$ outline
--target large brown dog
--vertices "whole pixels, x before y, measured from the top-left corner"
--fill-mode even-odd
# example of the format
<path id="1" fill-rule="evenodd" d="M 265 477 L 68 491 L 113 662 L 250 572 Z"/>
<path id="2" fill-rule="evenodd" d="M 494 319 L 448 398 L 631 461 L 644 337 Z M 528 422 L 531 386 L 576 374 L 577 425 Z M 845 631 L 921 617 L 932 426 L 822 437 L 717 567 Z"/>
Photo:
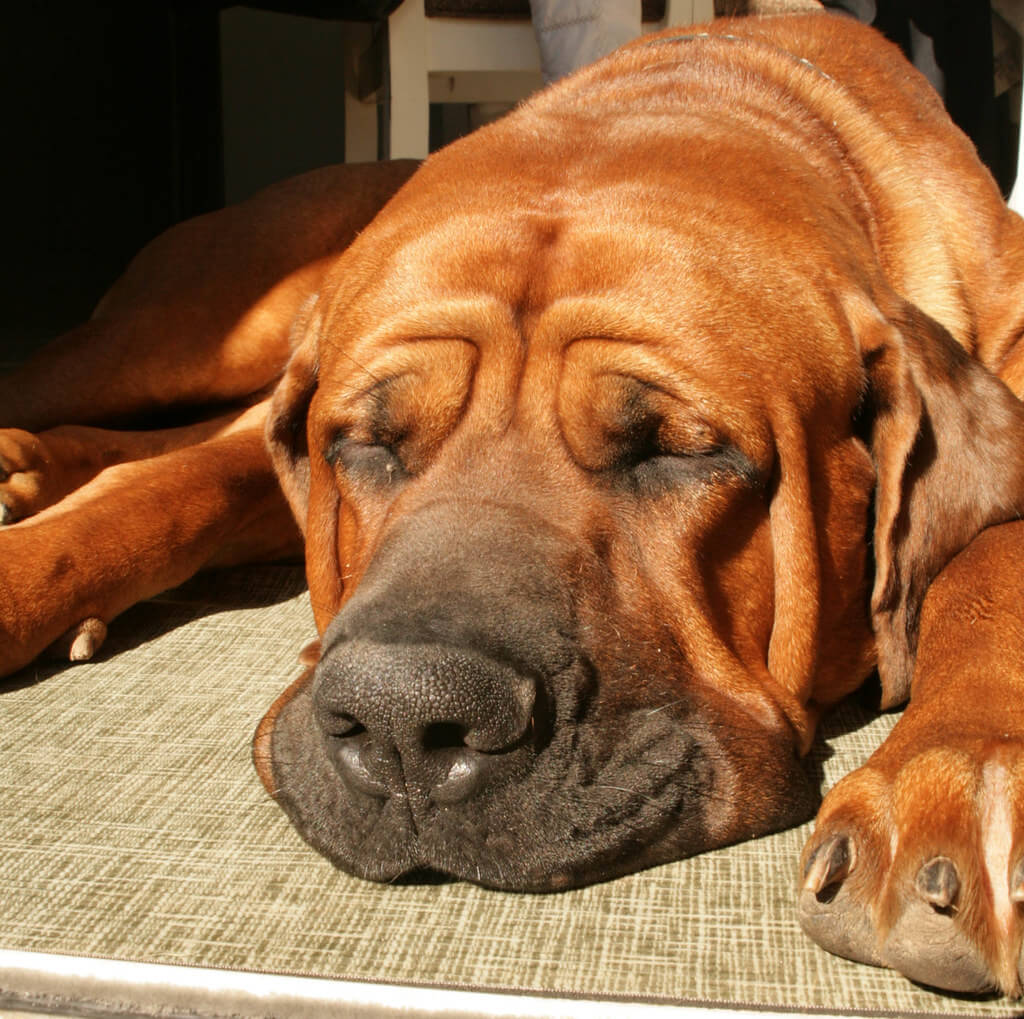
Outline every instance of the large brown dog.
<path id="1" fill-rule="evenodd" d="M 827 796 L 803 862 L 802 924 L 824 947 L 946 988 L 1020 990 L 1024 880 L 1024 614 L 1024 404 L 1024 229 L 923 81 L 887 43 L 851 21 L 814 16 L 730 22 L 643 40 L 538 96 L 513 115 L 432 157 L 373 218 L 412 167 L 334 168 L 276 188 L 238 208 L 177 228 L 138 257 L 90 322 L 3 383 L 2 423 L 38 432 L 0 431 L 8 527 L 0 533 L 0 670 L 14 671 L 66 633 L 73 657 L 88 657 L 117 612 L 208 564 L 280 555 L 297 542 L 263 447 L 264 394 L 280 376 L 266 424 L 274 465 L 305 538 L 310 593 L 321 637 L 316 665 L 273 706 L 256 739 L 259 772 L 307 840 L 345 869 L 380 880 L 427 868 L 504 889 L 555 889 L 608 877 L 791 825 L 811 815 L 815 796 L 799 765 L 821 713 L 879 668 L 887 705 L 913 698 L 890 740 Z M 58 424 L 117 421 L 250 399 L 250 409 L 161 433 L 116 433 Z"/>

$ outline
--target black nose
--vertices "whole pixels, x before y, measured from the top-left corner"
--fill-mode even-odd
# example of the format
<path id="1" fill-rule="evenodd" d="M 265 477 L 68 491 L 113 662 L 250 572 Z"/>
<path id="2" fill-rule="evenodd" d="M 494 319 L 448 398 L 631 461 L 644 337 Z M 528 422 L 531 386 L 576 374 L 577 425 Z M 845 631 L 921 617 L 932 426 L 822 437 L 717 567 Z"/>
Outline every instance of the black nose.
<path id="1" fill-rule="evenodd" d="M 516 777 L 524 768 L 533 736 L 536 683 L 514 669 L 477 652 L 435 645 L 382 644 L 358 638 L 336 647 L 319 665 L 313 694 L 316 716 L 336 770 L 352 792 L 379 798 L 406 797 L 415 810 L 429 800 L 440 806 L 463 801 Z"/>

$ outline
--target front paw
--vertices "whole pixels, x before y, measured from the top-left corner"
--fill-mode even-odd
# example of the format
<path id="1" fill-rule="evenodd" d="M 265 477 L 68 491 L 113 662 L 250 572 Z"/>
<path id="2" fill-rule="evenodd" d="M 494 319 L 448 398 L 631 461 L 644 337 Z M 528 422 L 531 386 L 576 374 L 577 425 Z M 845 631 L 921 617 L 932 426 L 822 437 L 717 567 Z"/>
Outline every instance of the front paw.
<path id="1" fill-rule="evenodd" d="M 50 461 L 45 444 L 35 435 L 19 429 L 0 429 L 0 525 L 10 524 L 38 512 L 52 501 L 47 492 L 46 478 Z"/>
<path id="2" fill-rule="evenodd" d="M 1019 997 L 1024 977 L 1021 904 L 1024 900 L 1024 754 L 1023 742 L 1009 739 L 927 749 L 890 768 L 883 753 L 838 783 L 823 802 L 814 833 L 803 852 L 799 915 L 802 928 L 825 949 L 856 961 L 891 967 L 918 982 L 950 991 L 979 992 L 994 989 Z"/>

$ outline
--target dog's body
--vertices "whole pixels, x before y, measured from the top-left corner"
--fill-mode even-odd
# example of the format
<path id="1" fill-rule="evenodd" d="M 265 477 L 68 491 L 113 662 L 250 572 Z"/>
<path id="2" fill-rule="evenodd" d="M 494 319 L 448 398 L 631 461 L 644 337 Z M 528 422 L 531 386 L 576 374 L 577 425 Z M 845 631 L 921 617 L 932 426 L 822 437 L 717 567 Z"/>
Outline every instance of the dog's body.
<path id="1" fill-rule="evenodd" d="M 890 740 L 827 797 L 802 867 L 801 922 L 826 948 L 947 988 L 1019 990 L 1024 879 L 1024 718 L 1020 717 L 1024 450 L 1024 223 L 1006 210 L 993 183 L 922 80 L 875 34 L 843 19 L 815 16 L 716 24 L 642 40 L 537 97 L 514 115 L 431 158 L 375 218 L 413 169 L 402 165 L 326 170 L 171 233 L 142 254 L 87 326 L 1 384 L 0 423 L 40 433 L 0 432 L 1 500 L 14 524 L 0 532 L 0 670 L 18 669 L 67 632 L 73 656 L 87 657 L 115 614 L 210 563 L 270 558 L 298 546 L 262 440 L 264 420 L 279 481 L 304 533 L 310 593 L 321 639 L 316 665 L 281 697 L 257 734 L 256 765 L 305 838 L 343 867 L 380 880 L 425 867 L 499 887 L 547 890 L 599 879 L 797 823 L 813 812 L 814 795 L 799 766 L 821 711 L 855 689 L 878 664 L 887 704 L 913 698 Z M 229 402 L 249 407 L 187 428 L 128 434 L 56 427 Z M 295 352 L 270 402 L 260 400 Z"/>

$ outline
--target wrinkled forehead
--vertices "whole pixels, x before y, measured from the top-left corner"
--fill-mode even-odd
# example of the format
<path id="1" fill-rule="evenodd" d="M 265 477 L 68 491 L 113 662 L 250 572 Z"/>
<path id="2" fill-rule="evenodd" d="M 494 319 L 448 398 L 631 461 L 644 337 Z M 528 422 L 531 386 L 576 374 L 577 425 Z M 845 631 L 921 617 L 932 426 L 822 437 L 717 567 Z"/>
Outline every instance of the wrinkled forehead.
<path id="1" fill-rule="evenodd" d="M 481 356 L 558 355 L 580 339 L 600 338 L 625 342 L 683 371 L 727 377 L 732 390 L 775 388 L 781 379 L 797 401 L 804 389 L 808 399 L 828 398 L 830 366 L 838 384 L 846 384 L 858 355 L 832 284 L 844 275 L 826 250 L 796 224 L 789 230 L 775 214 L 752 221 L 743 202 L 729 202 L 705 182 L 688 187 L 637 177 L 558 184 L 540 179 L 502 187 L 497 182 L 467 183 L 464 192 L 413 187 L 381 223 L 372 224 L 352 253 L 358 287 L 345 281 L 352 264 L 342 264 L 334 292 L 323 312 L 321 363 L 324 370 L 345 372 L 353 360 L 364 365 L 382 351 L 422 338 L 462 338 L 476 346 Z"/>
<path id="2" fill-rule="evenodd" d="M 491 181 L 466 188 L 466 193 L 454 194 L 425 186 L 414 190 L 367 229 L 354 253 L 375 260 L 378 286 L 366 286 L 361 297 L 374 301 L 377 314 L 403 307 L 412 297 L 486 293 L 507 304 L 528 312 L 574 292 L 614 292 L 626 295 L 655 285 L 663 267 L 666 281 L 674 263 L 706 261 L 690 250 L 700 242 L 695 232 L 682 231 L 659 203 L 655 187 L 637 181 L 590 183 L 585 189 L 562 185 L 547 186 L 540 179 L 504 189 Z"/>

